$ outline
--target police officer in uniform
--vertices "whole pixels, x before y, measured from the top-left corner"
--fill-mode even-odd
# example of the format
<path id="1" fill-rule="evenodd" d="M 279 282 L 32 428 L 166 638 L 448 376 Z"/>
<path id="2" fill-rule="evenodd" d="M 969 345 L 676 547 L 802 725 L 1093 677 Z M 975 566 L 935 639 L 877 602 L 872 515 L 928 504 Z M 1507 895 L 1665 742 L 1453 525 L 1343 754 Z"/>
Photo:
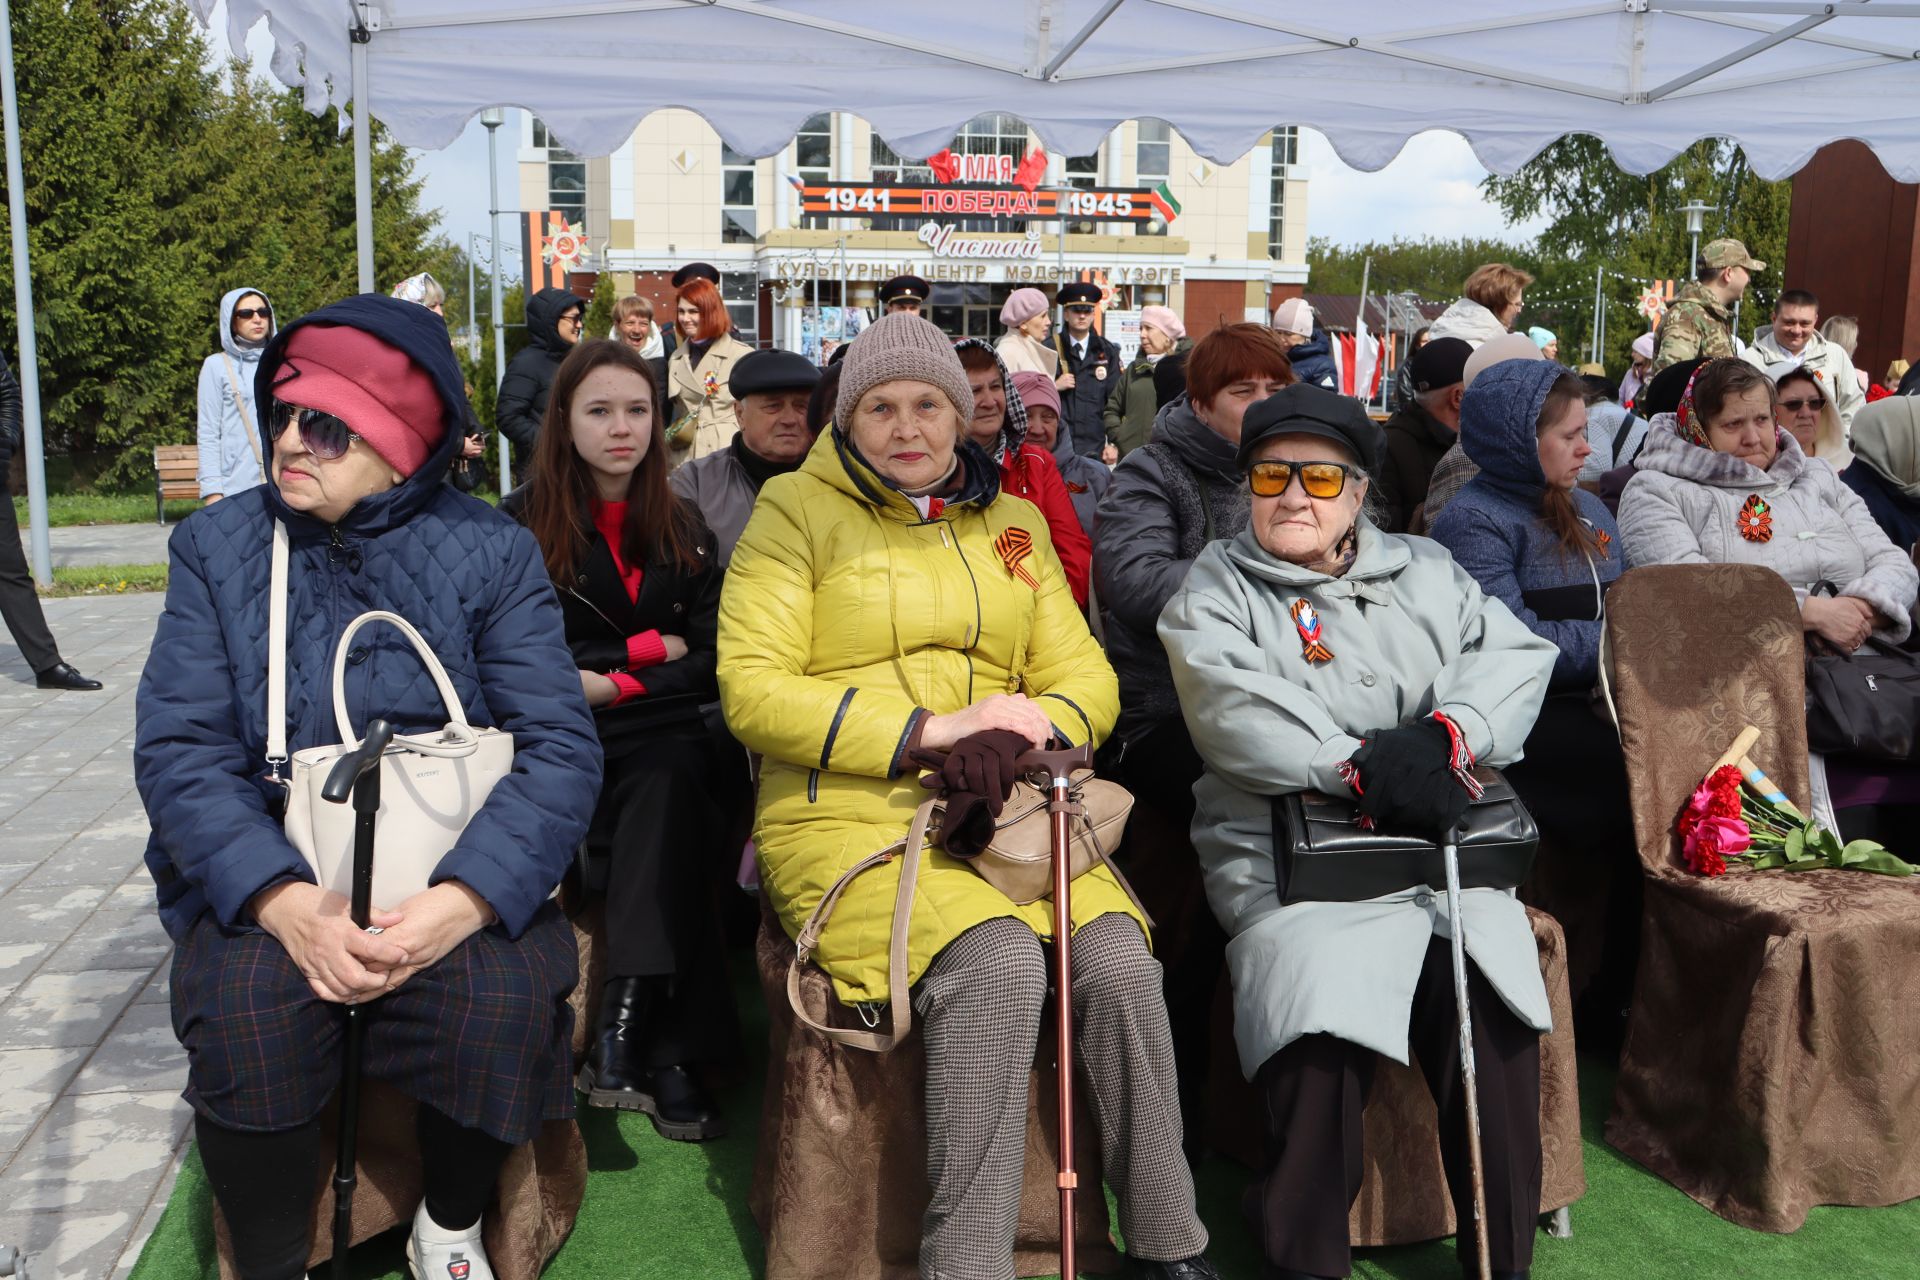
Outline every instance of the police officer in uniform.
<path id="1" fill-rule="evenodd" d="M 1065 312 L 1065 328 L 1055 339 L 1062 371 L 1055 381 L 1063 402 L 1062 429 L 1070 431 L 1074 453 L 1098 459 L 1105 441 L 1103 416 L 1106 403 L 1124 368 L 1119 347 L 1093 329 L 1095 310 L 1103 295 L 1098 285 L 1077 281 L 1063 286 L 1058 295 Z"/>
<path id="2" fill-rule="evenodd" d="M 906 313 L 920 316 L 930 296 L 931 287 L 928 281 L 915 275 L 907 274 L 893 277 L 879 287 L 878 296 L 884 314 Z"/>

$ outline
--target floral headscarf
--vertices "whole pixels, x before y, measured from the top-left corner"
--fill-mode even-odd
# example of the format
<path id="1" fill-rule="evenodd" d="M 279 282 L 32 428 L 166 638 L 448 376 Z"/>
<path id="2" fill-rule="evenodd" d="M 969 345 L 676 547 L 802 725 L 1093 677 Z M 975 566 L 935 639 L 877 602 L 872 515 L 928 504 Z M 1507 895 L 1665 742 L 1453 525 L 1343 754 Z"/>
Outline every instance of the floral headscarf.
<path id="1" fill-rule="evenodd" d="M 1700 420 L 1694 401 L 1695 385 L 1701 372 L 1711 366 L 1712 361 L 1703 361 L 1689 377 L 1681 397 L 1677 410 L 1676 432 L 1680 437 L 1700 446 L 1710 448 L 1704 425 Z"/>
<path id="2" fill-rule="evenodd" d="M 428 300 L 438 293 L 444 299 L 444 290 L 430 273 L 424 272 L 404 279 L 391 290 L 391 296 L 397 299 L 425 306 L 432 305 Z"/>

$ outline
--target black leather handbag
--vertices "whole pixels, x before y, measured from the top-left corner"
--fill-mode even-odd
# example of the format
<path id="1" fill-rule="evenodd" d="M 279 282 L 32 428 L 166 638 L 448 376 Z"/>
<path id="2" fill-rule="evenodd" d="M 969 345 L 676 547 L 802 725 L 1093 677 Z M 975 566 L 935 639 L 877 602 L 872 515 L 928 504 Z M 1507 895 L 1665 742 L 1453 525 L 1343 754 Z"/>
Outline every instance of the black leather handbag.
<path id="1" fill-rule="evenodd" d="M 1852 654 L 1810 654 L 1806 663 L 1807 728 L 1809 749 L 1823 754 L 1838 754 L 1883 761 L 1908 762 L 1915 760 L 1916 728 L 1920 721 L 1920 657 L 1873 636 L 1862 649 Z"/>
<path id="2" fill-rule="evenodd" d="M 1361 827 L 1356 801 L 1307 790 L 1273 797 L 1273 833 L 1279 895 L 1284 906 L 1307 901 L 1362 901 L 1420 886 L 1445 890 L 1444 863 L 1437 833 Z M 1539 843 L 1536 822 L 1507 781 L 1495 769 L 1478 768 L 1474 771 L 1485 791 L 1471 803 L 1461 827 L 1458 852 L 1462 888 L 1515 889 L 1527 878 Z"/>

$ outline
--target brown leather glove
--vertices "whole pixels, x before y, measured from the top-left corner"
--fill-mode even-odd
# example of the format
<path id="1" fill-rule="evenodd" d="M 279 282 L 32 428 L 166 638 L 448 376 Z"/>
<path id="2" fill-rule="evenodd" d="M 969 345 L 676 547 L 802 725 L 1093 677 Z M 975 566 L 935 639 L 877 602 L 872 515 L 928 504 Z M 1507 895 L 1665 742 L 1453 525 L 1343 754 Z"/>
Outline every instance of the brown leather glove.
<path id="1" fill-rule="evenodd" d="M 944 793 L 946 805 L 937 841 L 946 852 L 961 859 L 975 856 L 989 844 L 996 823 L 1018 779 L 1013 764 L 1031 745 L 1024 735 L 1009 730 L 986 730 L 961 739 L 946 755 L 922 747 L 910 753 L 910 759 L 931 772 L 921 780 L 923 786 Z"/>

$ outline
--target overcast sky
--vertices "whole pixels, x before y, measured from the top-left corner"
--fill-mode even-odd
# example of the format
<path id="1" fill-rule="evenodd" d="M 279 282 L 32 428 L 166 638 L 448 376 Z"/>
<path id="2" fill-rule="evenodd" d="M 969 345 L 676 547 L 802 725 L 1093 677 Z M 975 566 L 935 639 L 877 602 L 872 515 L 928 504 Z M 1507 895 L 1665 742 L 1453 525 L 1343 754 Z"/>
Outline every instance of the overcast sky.
<path id="1" fill-rule="evenodd" d="M 1540 228 L 1538 223 L 1509 227 L 1502 214 L 1482 197 L 1478 184 L 1487 174 L 1461 137 L 1438 131 L 1416 135 L 1392 164 L 1372 174 L 1346 167 L 1318 133 L 1304 130 L 1301 159 L 1310 172 L 1308 233 L 1341 244 L 1408 238 L 1477 236 L 1528 239 Z M 488 161 L 485 131 L 476 121 L 446 150 L 416 152 L 425 207 L 440 209 L 442 230 L 456 241 L 487 232 Z M 509 209 L 518 202 L 514 167 L 519 134 L 518 112 L 510 111 L 499 141 L 502 205 Z M 263 76 L 270 47 L 264 22 L 249 35 L 248 51 Z M 217 55 L 226 50 L 224 6 L 215 11 L 211 36 Z"/>

